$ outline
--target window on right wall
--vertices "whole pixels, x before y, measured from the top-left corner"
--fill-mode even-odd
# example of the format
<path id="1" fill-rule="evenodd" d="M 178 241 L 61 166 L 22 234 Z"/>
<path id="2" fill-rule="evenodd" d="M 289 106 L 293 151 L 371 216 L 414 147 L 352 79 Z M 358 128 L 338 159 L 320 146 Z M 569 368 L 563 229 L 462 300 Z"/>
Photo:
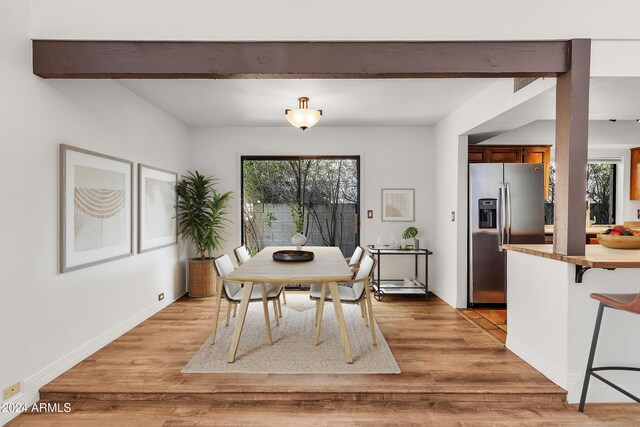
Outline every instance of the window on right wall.
<path id="1" fill-rule="evenodd" d="M 607 162 L 589 161 L 587 168 L 587 192 L 585 200 L 585 216 L 588 209 L 592 224 L 616 224 L 616 196 L 617 164 L 614 162 Z M 545 225 L 553 225 L 554 194 L 555 184 L 555 163 L 551 162 L 549 166 L 549 195 L 545 203 Z"/>

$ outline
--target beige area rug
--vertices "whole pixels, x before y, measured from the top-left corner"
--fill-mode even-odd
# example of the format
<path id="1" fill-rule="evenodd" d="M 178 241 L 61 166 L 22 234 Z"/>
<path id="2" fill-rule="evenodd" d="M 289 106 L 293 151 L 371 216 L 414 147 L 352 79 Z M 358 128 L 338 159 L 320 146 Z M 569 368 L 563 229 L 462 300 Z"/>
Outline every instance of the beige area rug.
<path id="1" fill-rule="evenodd" d="M 275 326 L 273 306 L 269 303 L 273 341 L 272 347 L 267 344 L 262 303 L 250 303 L 235 362 L 226 363 L 236 319 L 234 317 L 228 328 L 223 322 L 218 328 L 215 346 L 210 346 L 210 337 L 181 372 L 185 373 L 267 373 L 290 374 L 399 374 L 400 369 L 384 337 L 376 324 L 377 346 L 373 346 L 369 329 L 365 325 L 358 305 L 343 304 L 343 308 L 354 364 L 346 363 L 334 309 L 332 303 L 325 303 L 322 326 L 321 341 L 318 346 L 313 345 L 314 328 L 315 302 L 309 299 L 308 293 L 287 293 L 287 304 L 282 306 L 282 316 L 279 326 Z"/>

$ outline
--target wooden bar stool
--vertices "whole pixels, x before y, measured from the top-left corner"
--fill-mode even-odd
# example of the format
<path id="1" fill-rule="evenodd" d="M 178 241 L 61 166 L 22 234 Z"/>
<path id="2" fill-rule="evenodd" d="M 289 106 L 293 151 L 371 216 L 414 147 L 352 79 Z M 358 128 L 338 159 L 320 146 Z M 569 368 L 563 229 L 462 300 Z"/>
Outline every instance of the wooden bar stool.
<path id="1" fill-rule="evenodd" d="M 579 412 L 584 412 L 584 408 L 590 379 L 593 376 L 632 399 L 640 403 L 640 398 L 632 394 L 599 375 L 595 371 L 615 370 L 634 371 L 640 372 L 640 367 L 622 367 L 618 366 L 600 367 L 593 368 L 593 362 L 597 344 L 603 313 L 605 307 L 626 311 L 640 315 L 640 293 L 636 294 L 604 294 L 592 293 L 591 297 L 599 301 L 599 305 L 593 337 L 584 380 L 582 392 L 579 407 Z"/>

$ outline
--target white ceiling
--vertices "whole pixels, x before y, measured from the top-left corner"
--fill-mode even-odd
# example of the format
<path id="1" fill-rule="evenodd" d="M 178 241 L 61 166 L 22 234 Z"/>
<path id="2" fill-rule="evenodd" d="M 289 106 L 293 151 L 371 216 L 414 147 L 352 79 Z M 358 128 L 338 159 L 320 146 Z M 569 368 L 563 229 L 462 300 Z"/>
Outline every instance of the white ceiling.
<path id="1" fill-rule="evenodd" d="M 640 124 L 633 120 L 617 120 L 615 123 L 608 120 L 591 120 L 589 123 L 588 143 L 590 148 L 625 148 L 640 146 Z M 483 144 L 498 145 L 504 144 L 511 145 L 555 145 L 555 120 L 537 120 L 519 128 L 499 135 L 483 142 Z"/>
<path id="2" fill-rule="evenodd" d="M 613 77 L 611 78 L 591 78 L 590 89 L 589 116 L 590 120 L 599 120 L 606 121 L 613 119 L 624 121 L 630 121 L 640 118 L 640 77 Z M 482 124 L 467 133 L 472 134 L 498 133 L 514 129 L 537 120 L 555 120 L 555 115 L 555 87 Z"/>
<path id="3" fill-rule="evenodd" d="M 118 80 L 122 85 L 187 125 L 192 126 L 210 126 L 241 127 L 264 126 L 283 127 L 290 126 L 284 116 L 284 108 L 297 108 L 297 97 L 310 96 L 309 107 L 324 110 L 320 126 L 431 126 L 497 80 L 493 79 L 378 79 L 374 80 L 314 79 L 295 80 L 271 79 L 267 80 Z"/>
<path id="4" fill-rule="evenodd" d="M 318 79 L 278 79 L 256 80 L 119 80 L 120 84 L 189 126 L 258 127 L 290 127 L 284 116 L 284 108 L 297 108 L 297 97 L 310 96 L 309 107 L 324 110 L 320 126 L 332 127 L 349 126 L 432 126 L 474 96 L 495 82 L 497 79 L 376 79 L 372 80 Z M 590 120 L 606 120 L 613 118 L 621 121 L 640 119 L 640 77 L 592 78 L 590 88 Z M 555 89 L 552 88 L 469 131 L 473 139 L 484 140 L 535 121 L 555 119 Z"/>

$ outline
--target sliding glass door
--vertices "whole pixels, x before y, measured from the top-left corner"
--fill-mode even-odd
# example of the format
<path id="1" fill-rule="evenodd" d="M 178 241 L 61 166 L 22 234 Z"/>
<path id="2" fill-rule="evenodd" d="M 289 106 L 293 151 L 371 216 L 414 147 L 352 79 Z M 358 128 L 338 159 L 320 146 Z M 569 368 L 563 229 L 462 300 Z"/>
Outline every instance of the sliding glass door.
<path id="1" fill-rule="evenodd" d="M 266 246 L 290 246 L 292 235 L 299 231 L 308 237 L 308 246 L 338 246 L 346 256 L 350 255 L 359 243 L 359 169 L 359 156 L 270 157 L 256 156 L 243 156 L 241 160 L 242 172 L 242 240 L 254 254 Z"/>

